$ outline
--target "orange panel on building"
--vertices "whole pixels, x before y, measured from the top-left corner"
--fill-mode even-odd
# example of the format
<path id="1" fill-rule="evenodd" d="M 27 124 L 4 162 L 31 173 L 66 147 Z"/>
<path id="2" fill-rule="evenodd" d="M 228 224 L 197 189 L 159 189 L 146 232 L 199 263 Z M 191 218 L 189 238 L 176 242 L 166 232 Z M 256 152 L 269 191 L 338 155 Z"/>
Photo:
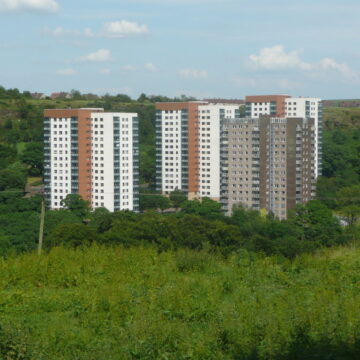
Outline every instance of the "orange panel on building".
<path id="1" fill-rule="evenodd" d="M 78 193 L 82 198 L 91 202 L 91 194 L 92 196 L 91 187 L 91 113 L 103 111 L 99 109 L 48 109 L 44 110 L 44 117 L 55 118 L 77 118 L 78 134 Z"/>

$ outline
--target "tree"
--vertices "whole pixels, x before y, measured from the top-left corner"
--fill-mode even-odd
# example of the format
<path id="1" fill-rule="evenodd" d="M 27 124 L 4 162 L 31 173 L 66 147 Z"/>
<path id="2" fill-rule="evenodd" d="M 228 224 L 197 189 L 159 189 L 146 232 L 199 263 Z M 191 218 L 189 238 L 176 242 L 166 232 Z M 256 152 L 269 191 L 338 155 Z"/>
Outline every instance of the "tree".
<path id="1" fill-rule="evenodd" d="M 85 246 L 91 244 L 97 240 L 97 235 L 94 229 L 83 224 L 61 224 L 52 231 L 47 239 L 47 244 L 52 247 L 55 246 L 68 246 L 72 247 Z"/>
<path id="2" fill-rule="evenodd" d="M 289 220 L 298 236 L 303 241 L 308 241 L 316 243 L 320 246 L 329 246 L 339 244 L 343 241 L 342 234 L 342 230 L 338 219 L 333 215 L 331 210 L 318 200 L 313 200 L 304 205 L 302 204 L 297 205 L 294 211 L 290 212 Z"/>
<path id="3" fill-rule="evenodd" d="M 24 190 L 25 188 L 27 178 L 26 175 L 26 168 L 21 164 L 17 162 L 8 166 L 7 168 L 0 171 L 0 191 L 12 189 L 20 190 Z"/>
<path id="4" fill-rule="evenodd" d="M 71 93 L 71 98 L 74 100 L 81 100 L 83 98 L 80 91 L 73 89 L 72 91 L 71 89 L 70 95 Z"/>
<path id="5" fill-rule="evenodd" d="M 89 214 L 89 202 L 85 200 L 83 200 L 81 196 L 77 194 L 70 194 L 66 196 L 66 198 L 61 201 L 61 205 L 65 207 L 68 210 L 72 212 L 76 215 L 82 218 Z"/>
<path id="6" fill-rule="evenodd" d="M 188 200 L 182 203 L 182 212 L 188 214 L 196 215 L 201 216 L 208 219 L 219 219 L 224 217 L 224 215 L 221 208 L 221 204 L 216 201 L 212 200 L 206 197 L 201 199 L 201 201 L 197 200 Z"/>
<path id="7" fill-rule="evenodd" d="M 156 173 L 155 158 L 155 149 L 153 145 L 141 144 L 140 145 L 140 178 L 142 183 L 147 183 L 154 184 L 155 182 Z"/>
<path id="8" fill-rule="evenodd" d="M 354 185 L 349 187 L 345 187 L 338 191 L 337 196 L 337 203 L 339 207 L 339 211 L 340 215 L 344 218 L 349 226 L 354 225 L 360 218 L 360 185 Z"/>
<path id="9" fill-rule="evenodd" d="M 187 195 L 185 192 L 175 189 L 177 190 L 175 190 L 171 192 L 169 197 L 171 202 L 172 202 L 172 204 L 177 210 L 187 199 Z"/>
<path id="10" fill-rule="evenodd" d="M 141 93 L 138 99 L 136 100 L 139 102 L 145 102 L 149 100 L 147 96 L 145 95 L 147 94 Z"/>
<path id="11" fill-rule="evenodd" d="M 4 124 L 4 128 L 8 130 L 13 128 L 13 124 L 11 120 L 9 119 L 7 119 Z"/>
<path id="12" fill-rule="evenodd" d="M 141 191 L 139 196 L 140 208 L 141 211 L 148 210 L 161 209 L 162 211 L 170 207 L 170 199 L 160 194 L 153 194 L 147 190 L 145 191 Z"/>
<path id="13" fill-rule="evenodd" d="M 41 175 L 43 170 L 43 146 L 41 143 L 37 143 L 33 142 L 35 143 L 30 143 L 26 144 L 25 148 L 20 158 L 23 162 L 29 166 L 30 166 L 29 170 L 29 174 L 35 176 Z"/>
<path id="14" fill-rule="evenodd" d="M 8 146 L 9 145 L 0 144 L 0 169 L 3 169 L 10 165 L 11 163 L 15 161 L 17 153 L 16 148 Z"/>

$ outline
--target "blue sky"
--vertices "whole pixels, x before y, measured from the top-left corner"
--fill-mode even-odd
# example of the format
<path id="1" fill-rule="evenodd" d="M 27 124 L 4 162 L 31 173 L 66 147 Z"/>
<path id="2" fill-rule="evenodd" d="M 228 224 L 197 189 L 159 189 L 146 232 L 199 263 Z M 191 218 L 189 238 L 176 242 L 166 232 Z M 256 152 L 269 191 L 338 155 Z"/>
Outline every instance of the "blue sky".
<path id="1" fill-rule="evenodd" d="M 210 97 L 240 98 L 252 94 L 280 93 L 327 98 L 359 98 L 360 82 L 360 0 L 271 0 L 29 0 L 0 0 L 0 85 L 25 90 L 45 92 L 79 90 L 83 92 L 106 93 L 125 93 L 135 98 L 141 93 L 174 96 L 185 94 L 201 98 Z"/>

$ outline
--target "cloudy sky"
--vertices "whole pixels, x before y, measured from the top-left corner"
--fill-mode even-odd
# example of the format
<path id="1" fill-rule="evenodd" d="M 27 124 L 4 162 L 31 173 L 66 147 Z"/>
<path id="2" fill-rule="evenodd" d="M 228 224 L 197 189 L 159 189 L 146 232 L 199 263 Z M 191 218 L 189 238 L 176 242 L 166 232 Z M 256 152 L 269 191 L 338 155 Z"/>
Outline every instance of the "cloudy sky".
<path id="1" fill-rule="evenodd" d="M 108 93 L 125 93 L 136 98 L 141 92 L 174 96 L 185 94 L 200 97 L 216 97 L 239 98 L 251 94 L 281 93 L 328 98 L 360 98 L 360 0 L 143 0 L 0 0 L 0 85 L 27 90 L 45 92 L 79 90 L 83 92 Z"/>

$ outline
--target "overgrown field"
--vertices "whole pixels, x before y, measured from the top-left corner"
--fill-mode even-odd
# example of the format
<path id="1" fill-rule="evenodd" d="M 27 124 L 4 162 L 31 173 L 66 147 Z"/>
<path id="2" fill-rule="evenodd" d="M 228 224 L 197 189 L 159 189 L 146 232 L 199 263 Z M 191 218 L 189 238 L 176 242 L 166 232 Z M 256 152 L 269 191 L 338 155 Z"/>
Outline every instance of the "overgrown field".
<path id="1" fill-rule="evenodd" d="M 291 262 L 282 258 L 261 257 L 243 251 L 227 259 L 201 251 L 183 250 L 158 254 L 155 249 L 110 247 L 95 246 L 82 250 L 57 248 L 39 258 L 35 253 L 0 261 L 0 359 L 72 359 L 76 360 L 151 359 L 357 359 L 360 352 L 360 249 L 347 247 L 325 250 L 313 256 L 303 255 Z"/>

